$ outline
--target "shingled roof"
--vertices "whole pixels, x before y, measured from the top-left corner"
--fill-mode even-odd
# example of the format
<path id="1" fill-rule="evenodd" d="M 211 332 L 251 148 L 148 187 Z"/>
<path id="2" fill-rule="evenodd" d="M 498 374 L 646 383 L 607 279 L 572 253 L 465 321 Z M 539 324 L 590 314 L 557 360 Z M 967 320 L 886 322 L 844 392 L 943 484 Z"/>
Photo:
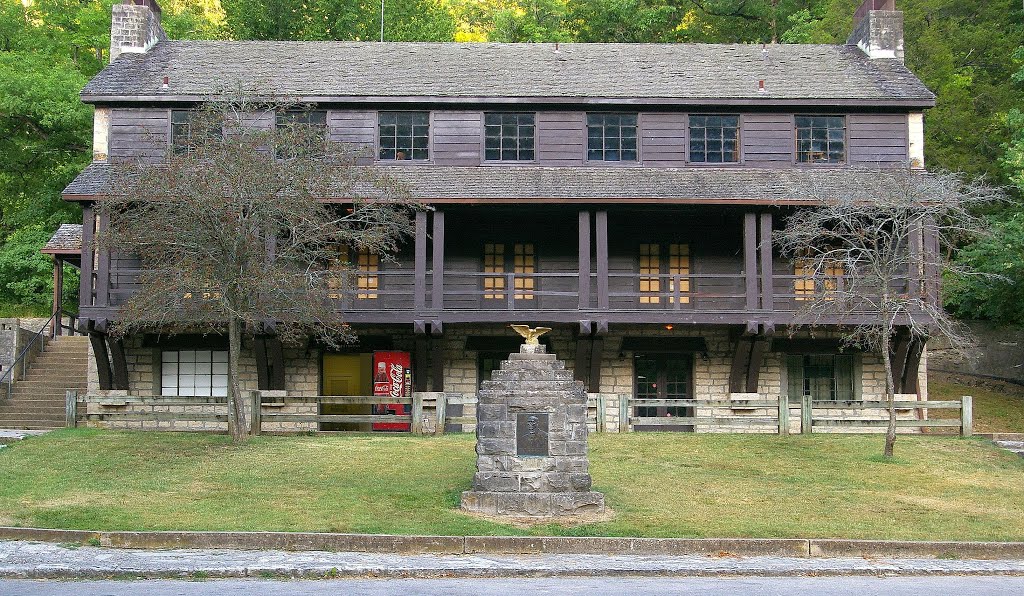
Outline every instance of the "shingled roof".
<path id="1" fill-rule="evenodd" d="M 56 254 L 60 255 L 69 254 L 80 254 L 82 246 L 82 224 L 61 224 L 40 252 L 47 254 Z"/>
<path id="2" fill-rule="evenodd" d="M 774 44 L 768 46 L 741 44 L 561 44 L 305 42 L 246 41 L 162 41 L 146 53 L 123 53 L 83 88 L 83 101 L 193 101 L 240 85 L 267 93 L 314 101 L 374 101 L 403 98 L 420 101 L 457 102 L 495 102 L 508 101 L 682 103 L 691 100 L 704 104 L 725 103 L 757 104 L 814 103 L 931 106 L 936 98 L 899 59 L 870 59 L 855 46 Z M 760 80 L 765 80 L 765 92 L 757 91 Z"/>
<path id="3" fill-rule="evenodd" d="M 412 166 L 359 166 L 376 169 L 408 185 L 413 198 L 424 202 L 517 203 L 534 201 L 611 202 L 625 199 L 636 202 L 765 203 L 798 203 L 811 201 L 832 189 L 854 189 L 867 187 L 859 177 L 873 175 L 863 170 L 844 168 L 644 168 L 622 167 L 542 167 L 520 166 L 496 167 L 463 167 L 416 165 Z M 104 196 L 111 168 L 107 163 L 93 162 L 63 191 L 67 200 L 86 200 Z M 362 189 L 371 197 L 372 191 Z"/>

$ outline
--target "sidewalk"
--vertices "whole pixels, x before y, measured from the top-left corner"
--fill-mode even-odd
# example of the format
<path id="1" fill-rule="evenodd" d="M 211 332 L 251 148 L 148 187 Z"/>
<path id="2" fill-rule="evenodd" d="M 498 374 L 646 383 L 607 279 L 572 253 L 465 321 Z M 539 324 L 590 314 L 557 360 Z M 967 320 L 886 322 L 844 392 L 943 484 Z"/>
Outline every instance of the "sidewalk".
<path id="1" fill-rule="evenodd" d="M 59 579 L 142 578 L 289 577 L 302 578 L 431 577 L 466 578 L 497 577 L 630 576 L 716 577 L 725 576 L 789 577 L 794 576 L 859 576 L 1024 575 L 1024 560 L 968 560 L 700 556 L 577 555 L 569 554 L 521 555 L 454 555 L 306 552 L 226 550 L 141 550 L 17 541 L 0 541 L 0 578 L 42 578 Z"/>

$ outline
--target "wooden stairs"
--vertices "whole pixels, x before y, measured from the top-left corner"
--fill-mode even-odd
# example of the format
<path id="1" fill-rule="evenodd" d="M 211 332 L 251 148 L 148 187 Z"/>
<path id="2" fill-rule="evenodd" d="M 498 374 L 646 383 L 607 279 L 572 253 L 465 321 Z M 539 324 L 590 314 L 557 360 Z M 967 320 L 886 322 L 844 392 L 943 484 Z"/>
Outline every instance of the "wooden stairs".
<path id="1" fill-rule="evenodd" d="M 88 359 L 88 338 L 84 336 L 62 336 L 47 341 L 45 351 L 39 354 L 29 366 L 24 379 L 16 381 L 13 385 L 10 401 L 6 399 L 6 383 L 0 386 L 0 428 L 15 429 L 50 429 L 64 427 L 66 421 L 65 400 L 66 390 L 77 390 L 81 396 L 87 389 Z"/>

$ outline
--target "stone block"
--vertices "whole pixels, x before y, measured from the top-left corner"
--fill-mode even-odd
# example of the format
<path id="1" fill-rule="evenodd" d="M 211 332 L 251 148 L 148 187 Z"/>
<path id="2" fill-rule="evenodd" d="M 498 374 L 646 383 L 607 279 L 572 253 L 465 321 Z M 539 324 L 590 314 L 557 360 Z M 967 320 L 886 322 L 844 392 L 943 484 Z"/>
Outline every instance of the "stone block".
<path id="1" fill-rule="evenodd" d="M 570 492 L 566 493 L 560 493 L 551 495 L 550 501 L 552 514 L 557 515 L 574 515 L 584 513 L 598 513 L 603 512 L 605 508 L 604 501 L 604 495 L 597 492 Z"/>
<path id="2" fill-rule="evenodd" d="M 473 490 L 492 492 L 508 492 L 520 490 L 521 484 L 521 479 L 519 475 L 509 473 L 495 472 L 478 472 L 474 477 Z"/>

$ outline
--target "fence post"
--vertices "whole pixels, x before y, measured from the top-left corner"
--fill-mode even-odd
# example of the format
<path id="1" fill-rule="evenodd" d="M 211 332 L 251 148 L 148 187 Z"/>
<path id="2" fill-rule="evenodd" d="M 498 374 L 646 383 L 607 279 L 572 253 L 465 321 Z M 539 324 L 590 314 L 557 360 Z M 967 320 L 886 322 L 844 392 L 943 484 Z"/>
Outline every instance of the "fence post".
<path id="1" fill-rule="evenodd" d="M 812 395 L 808 394 L 802 396 L 801 403 L 801 434 L 812 434 L 813 417 L 812 406 Z"/>
<path id="2" fill-rule="evenodd" d="M 435 434 L 442 435 L 445 433 L 446 417 L 446 393 L 441 392 L 438 393 L 436 409 L 436 416 L 437 420 L 435 428 Z"/>
<path id="3" fill-rule="evenodd" d="M 77 391 L 72 390 L 68 390 L 65 395 L 66 399 L 66 427 L 73 428 L 77 426 L 77 403 L 78 395 Z"/>
<path id="4" fill-rule="evenodd" d="M 598 393 L 596 396 L 596 405 L 597 409 L 596 414 L 596 432 L 600 433 L 605 431 L 606 418 L 605 409 L 605 393 Z"/>
<path id="5" fill-rule="evenodd" d="M 778 399 L 778 434 L 783 435 L 789 435 L 789 400 L 787 395 L 780 395 Z"/>
<path id="6" fill-rule="evenodd" d="M 618 432 L 629 432 L 629 411 L 628 396 L 623 394 L 619 394 L 619 427 Z"/>
<path id="7" fill-rule="evenodd" d="M 412 405 L 411 412 L 412 416 L 411 427 L 411 433 L 414 434 L 419 435 L 423 434 L 423 394 L 420 392 L 412 392 Z"/>
<path id="8" fill-rule="evenodd" d="M 961 401 L 961 436 L 973 436 L 973 400 L 972 396 L 962 396 Z"/>
<path id="9" fill-rule="evenodd" d="M 257 436 L 261 434 L 261 412 L 262 396 L 259 391 L 251 391 L 250 394 L 251 399 L 250 412 L 250 435 Z"/>

